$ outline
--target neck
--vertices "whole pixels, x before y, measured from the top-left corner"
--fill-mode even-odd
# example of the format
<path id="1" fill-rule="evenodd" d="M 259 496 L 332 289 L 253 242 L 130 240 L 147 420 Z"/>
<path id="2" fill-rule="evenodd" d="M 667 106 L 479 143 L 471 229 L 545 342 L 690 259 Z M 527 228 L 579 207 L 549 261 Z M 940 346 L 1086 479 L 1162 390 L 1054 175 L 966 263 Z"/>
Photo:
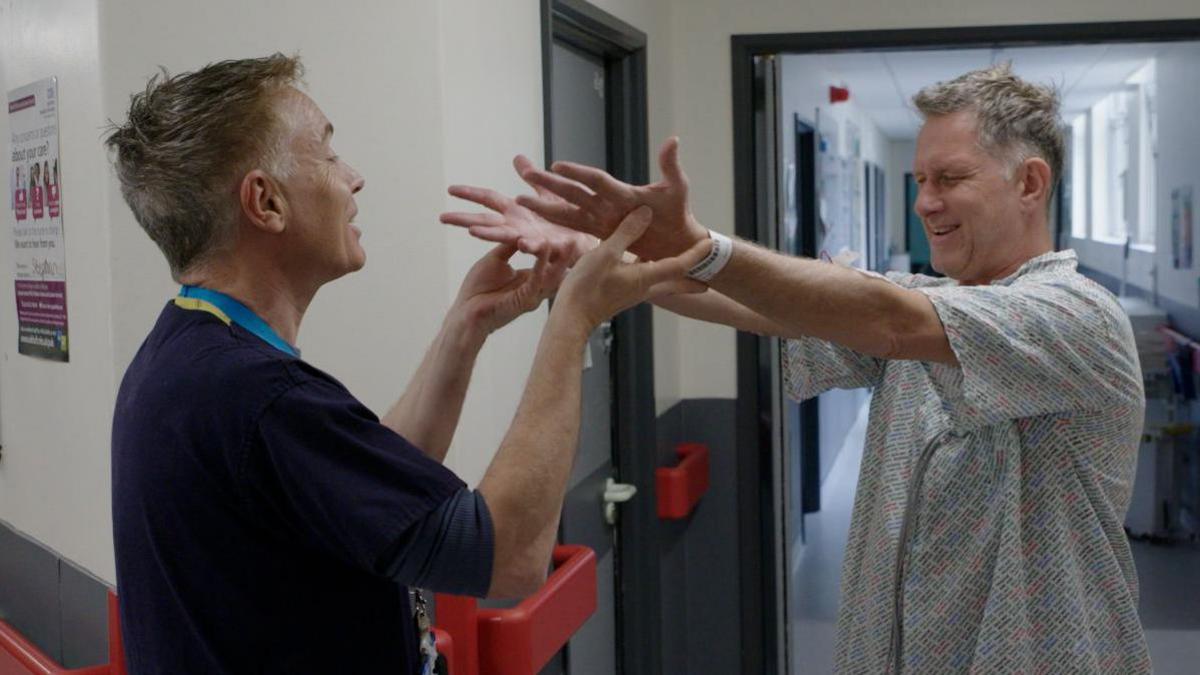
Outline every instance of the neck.
<path id="1" fill-rule="evenodd" d="M 278 270 L 268 265 L 251 265 L 237 260 L 207 265 L 200 269 L 182 275 L 180 281 L 187 285 L 198 286 L 223 293 L 239 301 L 261 318 L 284 340 L 291 344 L 296 344 L 301 320 L 317 289 L 289 279 Z"/>
<path id="2" fill-rule="evenodd" d="M 1043 218 L 1042 222 L 1035 222 L 1026 229 L 1031 235 L 1023 238 L 1025 244 L 1012 250 L 1011 256 L 1007 262 L 993 270 L 988 274 L 976 279 L 962 279 L 958 281 L 962 285 L 985 285 L 1012 275 L 1024 264 L 1032 259 L 1054 250 L 1053 243 L 1047 229 L 1048 225 Z"/>

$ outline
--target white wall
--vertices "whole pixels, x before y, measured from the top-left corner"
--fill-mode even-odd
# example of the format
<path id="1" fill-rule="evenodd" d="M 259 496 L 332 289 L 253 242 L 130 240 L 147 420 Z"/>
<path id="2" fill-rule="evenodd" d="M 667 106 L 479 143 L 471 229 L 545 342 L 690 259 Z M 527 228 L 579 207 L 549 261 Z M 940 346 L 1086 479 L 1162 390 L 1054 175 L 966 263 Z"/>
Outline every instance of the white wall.
<path id="1" fill-rule="evenodd" d="M 62 196 L 65 233 L 70 362 L 62 365 L 17 354 L 17 331 L 11 255 L 12 211 L 5 206 L 3 220 L 4 243 L 0 249 L 3 290 L 0 294 L 0 431 L 5 451 L 0 464 L 0 519 L 110 579 L 113 563 L 109 517 L 109 438 L 115 386 L 110 285 L 110 238 L 107 217 L 106 165 L 97 140 L 105 121 L 101 91 L 97 8 L 95 0 L 5 0 L 0 3 L 0 74 L 6 91 L 49 76 L 58 76 Z M 6 113 L 0 117 L 0 154 L 7 163 L 10 134 Z"/>
<path id="2" fill-rule="evenodd" d="M 0 0 L 0 64 L 6 90 L 47 75 L 60 76 L 63 170 L 72 364 L 51 364 L 15 355 L 15 337 L 1 341 L 0 431 L 6 448 L 0 467 L 0 517 L 108 581 L 116 578 L 111 544 L 109 458 L 110 417 L 119 380 L 161 308 L 176 291 L 162 257 L 134 221 L 120 194 L 100 141 L 106 119 L 123 120 L 130 93 L 141 89 L 160 64 L 177 73 L 215 60 L 264 55 L 278 50 L 303 56 L 308 90 L 338 129 L 334 146 L 367 180 L 358 200 L 368 267 L 321 290 L 306 316 L 298 342 L 307 359 L 337 376 L 371 408 L 381 413 L 399 395 L 435 333 L 465 271 L 489 247 L 437 222 L 439 211 L 472 207 L 444 194 L 448 182 L 478 183 L 513 193 L 523 188 L 509 166 L 514 153 L 542 158 L 541 41 L 539 1 L 442 0 L 438 2 L 359 3 L 357 8 L 317 2 L 247 4 L 231 0 L 99 3 L 95 0 Z M 470 483 L 478 482 L 512 419 L 545 315 L 544 310 L 519 320 L 488 340 L 447 462 Z M 598 4 L 649 34 L 650 87 L 667 90 L 666 4 L 611 1 Z M 651 97 L 651 134 L 668 135 L 666 95 Z M 15 307 L 9 292 L 0 306 L 0 336 L 15 336 Z M 661 379 L 668 396 L 679 396 L 675 360 L 667 358 Z"/>
<path id="3" fill-rule="evenodd" d="M 674 48 L 672 56 L 674 120 L 683 140 L 683 159 L 693 185 L 693 209 L 702 223 L 727 233 L 733 233 L 733 198 L 730 36 L 736 34 L 919 28 L 933 27 L 1192 18 L 1200 14 L 1194 0 L 1157 0 L 1152 3 L 1130 3 L 1117 0 L 1016 0 L 1000 3 L 977 0 L 950 1 L 906 0 L 849 0 L 833 3 L 814 0 L 676 0 L 672 17 Z M 682 396 L 736 397 L 736 368 L 734 332 L 708 327 L 680 334 Z"/>
<path id="4" fill-rule="evenodd" d="M 874 163 L 890 173 L 891 163 L 891 144 L 867 113 L 859 107 L 852 92 L 848 101 L 832 104 L 829 100 L 829 87 L 845 80 L 836 72 L 828 71 L 817 65 L 812 56 L 798 55 L 784 55 L 781 60 L 780 95 L 781 114 L 780 132 L 783 136 L 783 159 L 785 166 L 796 163 L 793 129 L 794 116 L 798 115 L 802 121 L 819 130 L 826 139 L 836 138 L 839 146 L 828 150 L 837 157 L 850 157 L 852 153 L 849 125 L 857 126 L 860 136 L 860 159 Z M 865 250 L 859 250 L 860 255 L 865 255 Z"/>
<path id="5" fill-rule="evenodd" d="M 1200 261 L 1195 254 L 1193 269 L 1173 269 L 1171 224 L 1172 210 L 1171 191 L 1182 186 L 1192 185 L 1194 203 L 1200 203 L 1200 145 L 1200 126 L 1196 122 L 1195 101 L 1200 99 L 1200 80 L 1195 73 L 1200 60 L 1200 45 L 1183 44 L 1170 47 L 1158 59 L 1157 71 L 1158 115 L 1158 152 L 1156 186 L 1156 231 L 1154 252 L 1132 249 L 1129 262 L 1128 283 L 1150 291 L 1154 284 L 1152 269 L 1157 266 L 1159 295 L 1191 307 L 1200 306 L 1200 288 L 1196 285 Z M 1071 244 L 1078 252 L 1082 264 L 1119 279 L 1122 269 L 1122 246 L 1074 238 Z M 1194 252 L 1200 251 L 1200 245 L 1193 239 Z M 1193 214 L 1194 221 L 1200 216 Z"/>

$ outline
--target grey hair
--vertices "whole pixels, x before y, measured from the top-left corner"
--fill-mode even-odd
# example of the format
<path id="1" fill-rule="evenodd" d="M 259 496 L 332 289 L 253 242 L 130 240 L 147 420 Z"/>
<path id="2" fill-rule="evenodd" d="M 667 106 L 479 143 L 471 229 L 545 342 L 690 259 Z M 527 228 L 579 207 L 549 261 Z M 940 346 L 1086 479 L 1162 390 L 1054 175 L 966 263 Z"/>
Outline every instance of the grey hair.
<path id="1" fill-rule="evenodd" d="M 1031 157 L 1041 157 L 1051 168 L 1051 189 L 1048 196 L 1048 204 L 1062 176 L 1065 148 L 1064 133 L 1059 113 L 1060 105 L 1059 95 L 1054 87 L 1032 84 L 1014 75 L 1010 61 L 969 72 L 952 80 L 925 87 L 913 97 L 913 103 L 925 119 L 966 111 L 975 113 L 980 146 L 1005 162 L 1009 178 L 1017 166 Z"/>
<path id="2" fill-rule="evenodd" d="M 176 280 L 232 241 L 238 218 L 237 184 L 247 171 L 260 167 L 280 179 L 286 178 L 295 167 L 285 140 L 294 123 L 283 116 L 278 105 L 288 88 L 298 83 L 304 71 L 298 56 L 275 54 L 264 58 L 221 61 L 192 72 L 171 76 L 165 71 L 150 78 L 144 91 L 133 94 L 125 124 L 110 124 L 104 145 L 115 154 L 115 166 L 124 198 L 138 222 L 163 253 Z"/>

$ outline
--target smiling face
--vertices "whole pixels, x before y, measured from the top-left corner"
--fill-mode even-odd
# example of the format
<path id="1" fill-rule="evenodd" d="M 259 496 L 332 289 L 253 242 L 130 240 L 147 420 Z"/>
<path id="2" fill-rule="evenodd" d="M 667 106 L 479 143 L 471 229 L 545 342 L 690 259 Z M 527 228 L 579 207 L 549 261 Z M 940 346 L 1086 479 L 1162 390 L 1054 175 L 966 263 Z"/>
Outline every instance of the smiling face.
<path id="1" fill-rule="evenodd" d="M 295 271 L 316 278 L 321 284 L 362 268 L 367 257 L 359 241 L 362 231 L 351 222 L 358 212 L 354 197 L 364 186 L 363 177 L 337 156 L 332 147 L 333 126 L 312 99 L 295 89 L 290 89 L 280 104 L 281 117 L 292 127 L 287 141 L 290 154 L 291 172 L 279 183 L 288 205 L 286 235 L 292 259 L 300 269 Z"/>
<path id="2" fill-rule="evenodd" d="M 964 284 L 986 283 L 1010 274 L 1029 257 L 1030 231 L 1027 209 L 1022 209 L 1022 182 L 1018 176 L 1010 176 L 1004 161 L 980 147 L 974 112 L 966 111 L 928 118 L 918 137 L 914 165 L 914 177 L 919 187 L 914 210 L 922 220 L 929 242 L 934 269 Z"/>

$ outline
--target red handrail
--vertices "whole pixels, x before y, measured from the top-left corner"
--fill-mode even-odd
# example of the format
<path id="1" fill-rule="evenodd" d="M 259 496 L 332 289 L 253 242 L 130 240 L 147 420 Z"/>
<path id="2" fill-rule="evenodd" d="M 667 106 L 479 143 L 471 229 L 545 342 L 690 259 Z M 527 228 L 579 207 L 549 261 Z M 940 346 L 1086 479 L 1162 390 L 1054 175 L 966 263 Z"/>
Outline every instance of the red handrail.
<path id="1" fill-rule="evenodd" d="M 709 450 L 706 445 L 697 443 L 681 443 L 676 446 L 676 452 L 681 461 L 676 467 L 656 469 L 657 512 L 660 519 L 684 519 L 692 512 L 699 501 L 708 490 L 710 478 Z"/>
<path id="2" fill-rule="evenodd" d="M 0 620 L 0 652 L 6 653 L 12 659 L 5 659 L 0 656 L 0 675 L 112 675 L 112 670 L 108 664 L 77 669 L 65 669 L 48 656 L 5 621 Z"/>
<path id="3" fill-rule="evenodd" d="M 553 555 L 554 570 L 540 590 L 511 609 L 478 609 L 475 599 L 441 594 L 436 595 L 437 625 L 452 635 L 454 641 L 453 654 L 455 665 L 451 670 L 452 675 L 535 675 L 567 642 L 595 611 L 597 604 L 596 555 L 589 547 L 575 545 L 560 545 L 555 548 Z"/>

